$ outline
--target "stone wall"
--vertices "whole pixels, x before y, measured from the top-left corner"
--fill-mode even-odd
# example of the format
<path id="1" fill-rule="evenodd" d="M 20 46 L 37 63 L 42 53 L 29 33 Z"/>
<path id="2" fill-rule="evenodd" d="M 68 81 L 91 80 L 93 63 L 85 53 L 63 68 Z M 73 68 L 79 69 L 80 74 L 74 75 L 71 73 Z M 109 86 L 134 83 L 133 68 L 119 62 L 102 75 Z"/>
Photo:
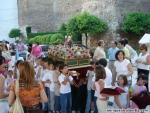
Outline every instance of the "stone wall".
<path id="1" fill-rule="evenodd" d="M 19 25 L 22 27 L 28 25 L 32 26 L 33 31 L 56 31 L 61 25 L 61 24 L 65 22 L 70 18 L 82 11 L 87 11 L 103 19 L 108 23 L 109 29 L 106 33 L 99 35 L 100 39 L 102 37 L 106 39 L 107 40 L 108 38 L 115 39 L 120 37 L 120 35 L 115 31 L 120 28 L 120 24 L 125 14 L 129 12 L 150 12 L 150 6 L 149 8 L 150 0 L 18 0 L 19 20 Z"/>

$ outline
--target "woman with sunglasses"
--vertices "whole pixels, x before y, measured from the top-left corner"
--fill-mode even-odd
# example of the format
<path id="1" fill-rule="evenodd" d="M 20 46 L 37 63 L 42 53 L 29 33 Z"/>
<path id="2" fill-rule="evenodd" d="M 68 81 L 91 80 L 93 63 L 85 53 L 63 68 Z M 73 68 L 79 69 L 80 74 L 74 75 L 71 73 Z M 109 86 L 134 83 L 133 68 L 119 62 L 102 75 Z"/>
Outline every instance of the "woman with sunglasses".
<path id="1" fill-rule="evenodd" d="M 147 79 L 147 81 L 148 82 L 149 75 L 150 65 L 150 53 L 149 55 L 147 47 L 145 44 L 141 44 L 143 45 L 140 45 L 140 49 L 141 53 L 139 55 L 138 59 L 136 60 L 137 66 L 138 75 L 145 74 L 145 75 Z M 148 84 L 147 82 L 146 85 L 146 86 L 148 90 Z"/>
<path id="2" fill-rule="evenodd" d="M 6 67 L 4 63 L 5 61 L 4 57 L 0 56 L 0 113 L 8 113 L 9 107 L 8 102 L 6 98 L 8 97 L 8 94 L 6 92 L 5 87 L 4 83 L 5 85 L 5 78 L 3 74 L 5 71 Z"/>

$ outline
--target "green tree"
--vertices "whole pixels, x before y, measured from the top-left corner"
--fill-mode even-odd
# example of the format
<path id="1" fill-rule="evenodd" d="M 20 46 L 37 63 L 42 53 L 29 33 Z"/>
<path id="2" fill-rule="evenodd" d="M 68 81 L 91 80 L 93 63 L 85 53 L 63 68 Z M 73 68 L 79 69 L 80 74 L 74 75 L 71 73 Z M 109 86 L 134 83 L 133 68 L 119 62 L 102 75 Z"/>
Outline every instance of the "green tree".
<path id="1" fill-rule="evenodd" d="M 122 26 L 122 30 L 125 32 L 131 32 L 137 34 L 145 33 L 146 32 L 150 32 L 150 13 L 128 13 L 124 18 Z"/>
<path id="2" fill-rule="evenodd" d="M 94 35 L 98 33 L 103 32 L 107 30 L 107 26 L 106 22 L 105 22 L 97 17 L 86 12 L 82 12 L 84 13 L 79 13 L 81 14 L 77 15 L 68 21 L 67 28 L 67 32 L 73 34 L 80 34 L 84 33 L 86 37 L 86 44 L 87 46 L 87 41 L 88 35 L 86 34 Z"/>
<path id="3" fill-rule="evenodd" d="M 9 32 L 9 37 L 12 38 L 20 37 L 22 34 L 20 30 L 20 29 L 15 28 L 13 29 Z"/>

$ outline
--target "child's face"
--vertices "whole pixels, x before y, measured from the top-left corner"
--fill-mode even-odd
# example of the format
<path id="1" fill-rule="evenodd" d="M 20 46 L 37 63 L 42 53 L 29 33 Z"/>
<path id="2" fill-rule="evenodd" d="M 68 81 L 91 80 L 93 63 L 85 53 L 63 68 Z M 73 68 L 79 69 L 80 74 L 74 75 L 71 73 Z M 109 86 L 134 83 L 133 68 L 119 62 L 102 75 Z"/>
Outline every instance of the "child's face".
<path id="1" fill-rule="evenodd" d="M 122 52 L 121 51 L 118 55 L 118 60 L 123 60 L 124 58 L 123 59 L 124 56 Z"/>
<path id="2" fill-rule="evenodd" d="M 49 68 L 48 62 L 44 62 L 43 65 L 43 67 L 48 68 Z"/>
<path id="3" fill-rule="evenodd" d="M 124 83 L 124 81 L 122 77 L 119 77 L 118 80 L 119 85 L 123 85 Z"/>
<path id="4" fill-rule="evenodd" d="M 8 71 L 8 76 L 11 77 L 13 76 L 13 71 L 11 70 Z"/>
<path id="5" fill-rule="evenodd" d="M 51 70 L 55 69 L 54 68 L 53 64 L 49 64 L 49 69 Z"/>
<path id="6" fill-rule="evenodd" d="M 94 64 L 91 65 L 94 70 L 96 66 L 95 64 Z"/>
<path id="7" fill-rule="evenodd" d="M 138 81 L 139 86 L 140 85 L 144 85 L 145 83 L 145 79 L 144 81 L 141 77 Z"/>
<path id="8" fill-rule="evenodd" d="M 68 67 L 66 65 L 62 70 L 63 75 L 64 74 L 67 74 L 68 72 Z"/>
<path id="9" fill-rule="evenodd" d="M 35 62 L 39 65 L 41 65 L 41 59 L 39 59 Z"/>

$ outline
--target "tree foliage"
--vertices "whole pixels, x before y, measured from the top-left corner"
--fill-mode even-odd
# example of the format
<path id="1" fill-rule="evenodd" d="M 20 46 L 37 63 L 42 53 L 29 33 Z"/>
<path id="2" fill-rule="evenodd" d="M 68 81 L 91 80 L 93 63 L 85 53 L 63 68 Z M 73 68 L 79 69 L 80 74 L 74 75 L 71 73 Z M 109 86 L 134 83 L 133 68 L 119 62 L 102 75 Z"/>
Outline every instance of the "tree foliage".
<path id="1" fill-rule="evenodd" d="M 131 13 L 127 14 L 124 18 L 122 28 L 122 30 L 125 32 L 131 32 L 137 34 L 146 33 L 144 32 L 149 32 L 150 30 L 150 13 Z"/>
<path id="2" fill-rule="evenodd" d="M 9 37 L 12 38 L 20 37 L 22 34 L 20 30 L 20 29 L 15 28 L 13 29 L 9 32 Z"/>
<path id="3" fill-rule="evenodd" d="M 100 32 L 104 32 L 107 28 L 107 26 L 106 22 L 105 22 L 97 17 L 86 12 L 84 12 L 82 13 L 78 15 L 77 15 L 68 21 L 67 28 L 67 32 L 70 33 L 80 33 L 78 34 L 86 33 L 86 34 L 88 33 L 94 35 Z"/>

